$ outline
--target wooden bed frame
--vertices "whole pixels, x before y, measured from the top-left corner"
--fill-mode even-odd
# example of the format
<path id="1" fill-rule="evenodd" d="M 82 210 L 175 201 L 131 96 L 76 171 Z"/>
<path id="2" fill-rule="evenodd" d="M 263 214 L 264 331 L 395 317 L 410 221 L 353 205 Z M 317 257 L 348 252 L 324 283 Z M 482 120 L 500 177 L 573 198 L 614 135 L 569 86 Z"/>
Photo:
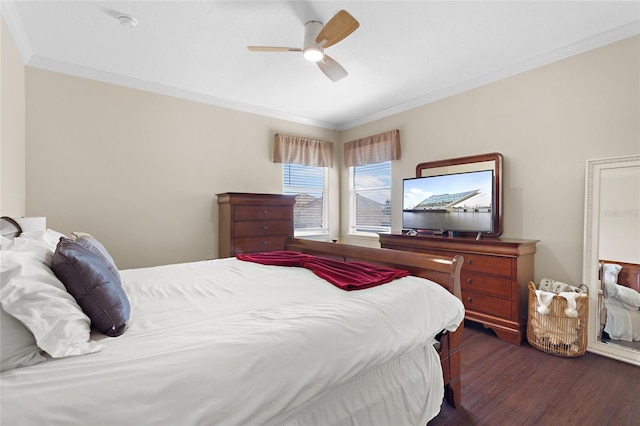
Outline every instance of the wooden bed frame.
<path id="1" fill-rule="evenodd" d="M 288 237 L 284 249 L 293 251 L 346 261 L 360 261 L 409 271 L 412 275 L 425 278 L 440 284 L 461 300 L 460 272 L 462 267 L 463 257 L 459 255 L 452 257 L 410 252 L 388 249 L 379 249 L 342 244 L 299 239 Z M 463 321 L 457 330 L 453 332 L 442 333 L 438 336 L 439 344 L 436 348 L 440 356 L 445 387 L 445 399 L 454 407 L 458 407 L 461 403 L 461 340 L 463 329 Z M 20 226 L 10 218 L 2 217 L 0 221 L 0 229 L 2 234 L 11 237 L 19 235 L 21 231 Z"/>
<path id="2" fill-rule="evenodd" d="M 346 261 L 360 261 L 409 271 L 413 275 L 431 280 L 447 288 L 453 294 L 461 300 L 460 272 L 463 261 L 462 256 L 457 255 L 453 257 L 407 252 L 389 249 L 380 249 L 356 246 L 344 244 L 304 240 L 290 237 L 285 244 L 285 249 L 293 251 Z M 461 341 L 463 326 L 463 321 L 456 331 L 445 333 L 440 336 L 440 343 L 437 349 L 440 356 L 445 386 L 445 398 L 450 405 L 457 408 L 461 403 Z"/>

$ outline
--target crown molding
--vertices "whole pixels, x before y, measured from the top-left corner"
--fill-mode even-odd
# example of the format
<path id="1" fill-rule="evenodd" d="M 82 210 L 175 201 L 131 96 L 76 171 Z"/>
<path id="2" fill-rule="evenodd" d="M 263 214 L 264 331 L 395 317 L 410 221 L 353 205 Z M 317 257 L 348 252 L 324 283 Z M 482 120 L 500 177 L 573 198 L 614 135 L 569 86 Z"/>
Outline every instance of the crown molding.
<path id="1" fill-rule="evenodd" d="M 336 125 L 336 130 L 341 131 L 350 129 L 418 107 L 486 85 L 573 56 L 627 38 L 640 34 L 640 20 L 635 20 L 627 24 L 587 38 L 555 50 L 539 55 L 518 63 L 466 81 L 462 83 L 436 90 L 428 94 L 370 115 Z"/>
<path id="2" fill-rule="evenodd" d="M 29 66 L 70 75 L 193 101 L 306 125 L 340 131 L 347 130 L 455 95 L 579 54 L 635 35 L 640 34 L 640 20 L 635 20 L 624 25 L 579 41 L 553 51 L 533 57 L 513 65 L 468 80 L 459 84 L 441 88 L 409 101 L 357 119 L 340 123 L 323 121 L 282 112 L 169 86 L 55 60 L 34 54 L 14 4 L 15 0 L 1 0 L 0 11 L 15 42 L 24 63 Z"/>
<path id="3" fill-rule="evenodd" d="M 0 14 L 4 19 L 8 29 L 12 36 L 24 64 L 28 66 L 73 76 L 155 93 L 193 101 L 206 104 L 254 114 L 306 125 L 334 130 L 336 129 L 336 123 L 327 122 L 238 102 L 173 87 L 78 65 L 55 60 L 34 54 L 14 4 L 16 0 L 1 0 L 0 5 Z"/>
<path id="4" fill-rule="evenodd" d="M 304 117 L 243 103 L 229 100 L 161 84 L 82 66 L 35 55 L 28 61 L 27 66 L 54 72 L 116 85 L 187 100 L 219 107 L 230 109 L 307 125 L 335 130 L 337 124 Z"/>
<path id="5" fill-rule="evenodd" d="M 33 52 L 27 36 L 14 4 L 14 0 L 2 0 L 0 3 L 0 12 L 8 29 L 12 36 L 15 44 L 24 64 L 26 64 L 33 54 Z"/>

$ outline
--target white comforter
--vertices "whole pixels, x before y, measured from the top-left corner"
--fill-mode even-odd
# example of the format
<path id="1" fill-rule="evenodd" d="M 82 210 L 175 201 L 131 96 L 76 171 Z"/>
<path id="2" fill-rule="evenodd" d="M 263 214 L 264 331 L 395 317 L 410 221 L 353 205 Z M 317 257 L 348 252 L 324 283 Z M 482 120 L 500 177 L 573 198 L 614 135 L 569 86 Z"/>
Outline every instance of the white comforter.
<path id="1" fill-rule="evenodd" d="M 95 335 L 106 348 L 100 353 L 48 361 L 34 366 L 3 372 L 1 378 L 1 422 L 3 426 L 47 424 L 138 425 L 147 424 L 170 425 L 203 424 L 236 425 L 263 424 L 312 400 L 326 389 L 343 385 L 364 372 L 434 341 L 433 336 L 443 329 L 454 330 L 463 319 L 464 309 L 461 302 L 440 286 L 420 278 L 408 277 L 370 289 L 346 292 L 337 288 L 305 269 L 259 265 L 230 258 L 210 261 L 122 271 L 122 281 L 132 306 L 132 315 L 126 333 L 116 339 Z"/>
<path id="2" fill-rule="evenodd" d="M 604 331 L 608 333 L 611 338 L 615 340 L 634 341 L 640 341 L 640 311 L 628 309 L 621 306 L 613 300 L 605 298 L 605 303 L 607 316 L 605 324 Z"/>

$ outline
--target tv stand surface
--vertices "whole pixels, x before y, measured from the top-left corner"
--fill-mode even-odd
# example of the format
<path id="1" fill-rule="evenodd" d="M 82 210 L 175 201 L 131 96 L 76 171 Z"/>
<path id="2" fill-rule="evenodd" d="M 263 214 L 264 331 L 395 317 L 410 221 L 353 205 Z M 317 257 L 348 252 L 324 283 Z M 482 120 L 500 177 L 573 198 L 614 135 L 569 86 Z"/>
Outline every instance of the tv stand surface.
<path id="1" fill-rule="evenodd" d="M 453 237 L 441 235 L 428 235 L 420 234 L 414 236 L 398 233 L 380 233 L 381 247 L 406 251 L 451 255 L 458 254 L 465 257 L 461 273 L 462 294 L 466 312 L 465 319 L 481 323 L 486 327 L 492 329 L 501 340 L 516 344 L 521 344 L 526 335 L 528 288 L 528 282 L 533 281 L 534 267 L 534 258 L 537 240 L 509 239 L 483 236 L 479 239 L 475 236 Z"/>

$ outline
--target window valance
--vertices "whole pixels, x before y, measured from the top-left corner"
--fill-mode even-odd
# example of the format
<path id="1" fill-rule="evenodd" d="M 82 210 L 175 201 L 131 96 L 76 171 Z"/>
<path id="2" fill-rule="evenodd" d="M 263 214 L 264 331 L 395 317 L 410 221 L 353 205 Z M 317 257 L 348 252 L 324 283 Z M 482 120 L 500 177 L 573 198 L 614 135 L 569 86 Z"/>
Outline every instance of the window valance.
<path id="1" fill-rule="evenodd" d="M 273 162 L 278 163 L 295 164 L 318 167 L 333 167 L 333 143 L 324 141 L 295 136 L 280 134 L 276 134 L 274 146 Z"/>
<path id="2" fill-rule="evenodd" d="M 344 162 L 347 167 L 371 164 L 400 159 L 400 141 L 399 130 L 396 129 L 379 134 L 347 142 L 344 146 Z"/>

